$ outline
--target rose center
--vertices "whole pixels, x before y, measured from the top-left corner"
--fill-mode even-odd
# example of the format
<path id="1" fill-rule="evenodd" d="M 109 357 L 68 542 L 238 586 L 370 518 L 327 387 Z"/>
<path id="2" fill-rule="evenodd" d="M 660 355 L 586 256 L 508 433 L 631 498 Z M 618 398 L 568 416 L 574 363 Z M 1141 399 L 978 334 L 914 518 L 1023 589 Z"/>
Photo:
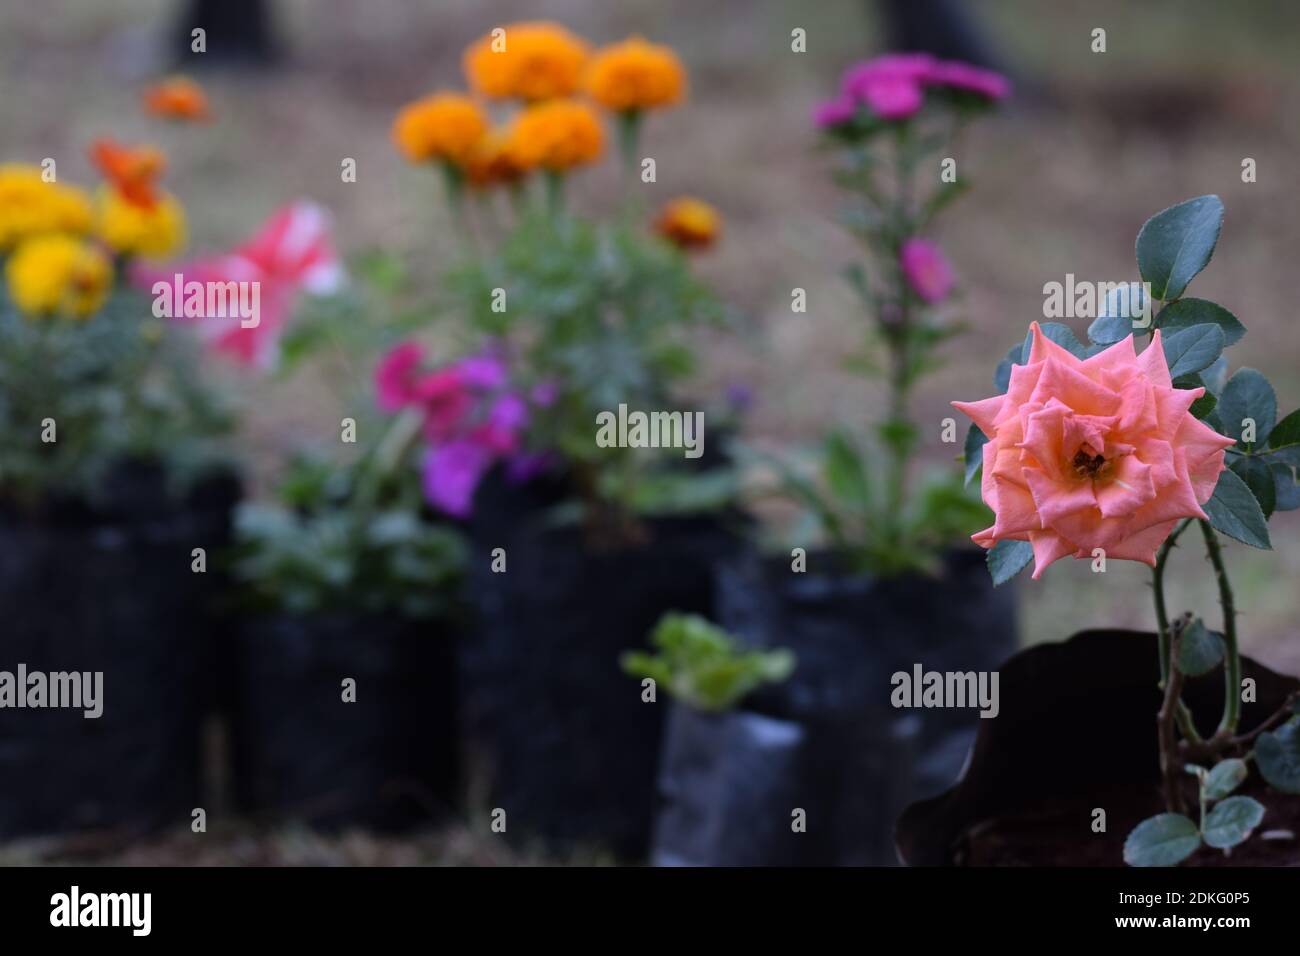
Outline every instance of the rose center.
<path id="1" fill-rule="evenodd" d="M 1106 463 L 1104 456 L 1095 453 L 1089 445 L 1082 445 L 1072 460 L 1072 466 L 1075 472 L 1080 478 L 1093 479 L 1099 475 Z"/>

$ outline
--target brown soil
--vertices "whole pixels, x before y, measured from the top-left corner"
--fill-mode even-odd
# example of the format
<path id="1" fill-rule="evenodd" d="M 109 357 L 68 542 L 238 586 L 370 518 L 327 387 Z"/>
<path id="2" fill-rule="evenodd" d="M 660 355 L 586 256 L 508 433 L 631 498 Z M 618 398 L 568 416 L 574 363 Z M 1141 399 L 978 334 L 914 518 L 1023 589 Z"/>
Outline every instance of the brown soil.
<path id="1" fill-rule="evenodd" d="M 1139 822 L 1164 810 L 1157 788 L 1148 791 L 1118 790 L 1050 802 L 1039 812 L 1012 817 L 988 819 L 970 828 L 962 837 L 953 857 L 959 866 L 1068 866 L 1091 867 L 1122 866 L 1124 839 Z M 1253 776 L 1238 793 L 1254 797 L 1267 808 L 1262 824 L 1245 843 L 1227 853 L 1204 846 L 1181 865 L 1201 867 L 1242 866 L 1300 866 L 1300 797 L 1281 795 Z M 1092 813 L 1097 806 L 1107 811 L 1107 833 L 1091 832 Z M 1289 831 L 1290 837 L 1263 839 L 1261 835 Z"/>

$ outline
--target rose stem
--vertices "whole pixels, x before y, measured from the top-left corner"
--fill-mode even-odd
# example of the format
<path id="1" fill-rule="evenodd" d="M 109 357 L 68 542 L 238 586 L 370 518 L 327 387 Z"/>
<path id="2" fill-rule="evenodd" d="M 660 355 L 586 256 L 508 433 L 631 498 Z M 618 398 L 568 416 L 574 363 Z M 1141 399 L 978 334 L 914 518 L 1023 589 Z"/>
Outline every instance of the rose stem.
<path id="1" fill-rule="evenodd" d="M 1188 617 L 1184 616 L 1175 623 L 1170 632 L 1170 651 L 1164 697 L 1157 717 L 1160 760 L 1166 807 L 1170 813 L 1183 813 L 1184 807 L 1177 783 L 1179 757 L 1175 731 L 1175 724 L 1183 681 L 1183 675 L 1178 665 L 1177 656 Z"/>
<path id="2" fill-rule="evenodd" d="M 1153 572 L 1153 590 L 1155 610 L 1157 620 L 1160 667 L 1160 685 L 1166 688 L 1169 678 L 1171 653 L 1170 640 L 1170 629 L 1167 614 L 1164 590 L 1164 571 L 1169 555 L 1179 536 L 1192 521 L 1184 518 L 1176 527 L 1159 549 Z M 1177 700 L 1175 713 L 1179 728 L 1187 740 L 1195 745 L 1202 742 L 1189 710 L 1179 696 Z"/>
<path id="3" fill-rule="evenodd" d="M 1215 569 L 1223 617 L 1223 634 L 1226 650 L 1224 712 L 1215 736 L 1226 737 L 1235 733 L 1240 717 L 1240 693 L 1241 665 L 1236 630 L 1236 615 L 1234 597 L 1225 566 L 1217 534 L 1206 520 L 1199 521 L 1206 545 L 1207 555 Z"/>

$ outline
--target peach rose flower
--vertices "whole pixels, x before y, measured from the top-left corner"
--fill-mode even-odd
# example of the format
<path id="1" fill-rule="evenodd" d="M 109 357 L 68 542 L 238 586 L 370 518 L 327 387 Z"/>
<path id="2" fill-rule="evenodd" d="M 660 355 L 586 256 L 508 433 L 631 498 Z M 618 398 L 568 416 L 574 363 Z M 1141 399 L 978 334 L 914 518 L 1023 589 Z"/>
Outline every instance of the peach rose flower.
<path id="1" fill-rule="evenodd" d="M 1007 393 L 973 403 L 954 402 L 989 438 L 983 449 L 982 496 L 996 516 L 993 526 L 971 537 L 985 549 L 1002 540 L 1030 541 L 1035 557 L 1034 579 L 1055 560 L 1068 556 L 1089 560 L 1100 547 L 1108 558 L 1155 563 L 1155 552 L 1181 518 L 1207 518 L 1202 506 L 1210 498 L 1224 467 L 1224 450 L 1234 443 L 1191 415 L 1188 409 L 1205 389 L 1173 389 L 1158 329 L 1149 347 L 1137 355 L 1132 336 L 1085 360 L 1048 339 L 1035 321 L 1029 363 L 1013 367 Z"/>

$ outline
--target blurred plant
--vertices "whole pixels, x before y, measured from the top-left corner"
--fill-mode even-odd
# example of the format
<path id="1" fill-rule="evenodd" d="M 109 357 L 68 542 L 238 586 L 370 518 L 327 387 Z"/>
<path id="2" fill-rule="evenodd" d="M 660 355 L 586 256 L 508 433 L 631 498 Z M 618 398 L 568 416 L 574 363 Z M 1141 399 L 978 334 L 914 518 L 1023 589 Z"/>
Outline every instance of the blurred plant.
<path id="1" fill-rule="evenodd" d="M 469 317 L 475 354 L 487 349 L 506 363 L 513 390 L 528 396 L 541 387 L 553 395 L 545 415 L 529 417 L 526 444 L 533 452 L 548 452 L 551 465 L 567 474 L 591 534 L 614 541 L 637 537 L 636 514 L 706 504 L 687 469 L 635 449 L 596 447 L 595 417 L 624 403 L 644 409 L 663 408 L 694 368 L 686 333 L 724 315 L 716 300 L 692 274 L 680 250 L 705 248 L 720 232 L 718 213 L 698 201 L 669 211 L 658 223 L 659 237 L 640 224 L 632 176 L 626 176 L 624 213 L 609 223 L 582 218 L 569 208 L 565 193 L 570 175 L 599 161 L 607 151 L 601 118 L 589 102 L 568 98 L 584 87 L 598 104 L 614 112 L 625 162 L 636 164 L 644 115 L 681 100 L 686 76 L 672 51 L 634 39 L 590 54 L 586 44 L 557 25 L 545 23 L 507 24 L 474 43 L 464 57 L 470 88 L 499 101 L 517 101 L 521 107 L 496 125 L 473 98 L 444 91 L 401 110 L 394 126 L 394 140 L 408 160 L 441 168 L 465 243 L 464 261 L 446 276 L 453 309 Z M 494 192 L 509 195 L 512 215 L 503 235 L 491 205 Z M 486 456 L 480 453 L 460 459 L 478 477 Z M 731 498 L 731 488 L 709 498 L 714 506 Z M 428 463 L 444 440 L 434 436 Z M 680 481 L 660 480 L 673 470 L 683 475 Z M 723 491 L 715 474 L 710 487 Z"/>
<path id="2" fill-rule="evenodd" d="M 657 655 L 637 651 L 625 653 L 620 660 L 623 670 L 631 676 L 654 679 L 656 685 L 691 707 L 704 712 L 722 712 L 730 709 L 761 685 L 785 681 L 795 669 L 795 657 L 789 650 L 744 651 L 735 638 L 700 616 L 668 612 L 662 617 L 651 635 L 651 643 L 658 651 Z"/>
<path id="3" fill-rule="evenodd" d="M 226 402 L 198 373 L 198 353 L 190 337 L 173 333 L 121 280 L 137 255 L 170 250 L 183 235 L 183 214 L 178 203 L 156 185 L 165 164 L 159 152 L 100 141 L 93 155 L 110 180 L 101 192 L 98 212 L 84 191 L 47 180 L 41 167 L 0 166 L 0 256 L 4 256 L 5 286 L 0 303 L 0 496 L 32 508 L 49 496 L 72 495 L 94 498 L 107 471 L 128 458 L 165 463 L 170 480 L 182 483 L 222 461 L 220 440 L 233 424 Z"/>
<path id="4" fill-rule="evenodd" d="M 1088 329 L 1090 345 L 1082 345 L 1065 325 L 1034 323 L 1025 342 L 1014 346 L 995 377 L 1000 394 L 975 403 L 955 403 L 978 427 L 968 446 L 968 473 L 982 473 L 982 495 L 997 517 L 973 539 L 987 550 L 993 582 L 1001 584 L 1035 561 L 1034 578 L 1059 558 L 1138 560 L 1152 566 L 1163 704 L 1159 714 L 1159 748 L 1167 812 L 1143 822 L 1129 835 L 1123 855 L 1133 865 L 1174 865 L 1205 844 L 1226 850 L 1246 840 L 1266 812 L 1254 798 L 1228 795 L 1246 778 L 1246 765 L 1253 761 L 1268 784 L 1281 793 L 1300 794 L 1300 726 L 1295 697 L 1250 733 L 1238 733 L 1243 693 L 1235 600 L 1223 557 L 1220 533 L 1262 550 L 1272 548 L 1266 521 L 1277 511 L 1300 507 L 1295 467 L 1300 463 L 1300 410 L 1278 420 L 1275 391 L 1261 373 L 1244 367 L 1228 378 L 1224 347 L 1244 336 L 1245 328 L 1227 309 L 1207 300 L 1183 297 L 1188 283 L 1208 264 L 1219 238 L 1224 208 L 1217 196 L 1202 196 L 1164 210 L 1143 224 L 1135 245 L 1143 292 L 1108 297 L 1107 307 Z M 1189 613 L 1170 622 L 1163 585 L 1166 562 L 1178 539 L 1191 524 L 1199 525 L 1216 579 L 1223 616 L 1222 632 L 1212 631 Z M 1221 720 L 1212 734 L 1202 736 L 1181 696 L 1184 680 L 1223 669 L 1224 702 Z M 1200 822 L 1186 815 L 1184 769 L 1199 780 Z M 1139 337 L 1150 337 L 1139 354 Z"/>
<path id="5" fill-rule="evenodd" d="M 920 377 L 938 367 L 937 348 L 962 329 L 930 308 L 948 299 L 955 279 L 939 247 L 924 236 L 940 214 L 969 184 L 940 174 L 938 186 L 926 192 L 921 185 L 943 171 L 939 158 L 952 155 L 954 141 L 965 123 L 1008 94 L 1007 81 L 998 75 L 965 64 L 941 62 L 921 53 L 881 56 L 848 69 L 837 98 L 818 107 L 813 118 L 840 159 L 834 179 L 853 199 L 842 221 L 862 242 L 867 263 L 851 265 L 845 273 L 874 322 L 873 340 L 884 346 L 883 367 L 871 348 L 847 360 L 852 370 L 885 376 L 888 390 L 888 406 L 876 429 L 874 447 L 855 439 L 847 429 L 833 430 L 820 449 L 822 483 L 798 478 L 792 465 L 778 465 L 788 490 L 807 506 L 826 539 L 855 569 L 888 575 L 928 570 L 954 538 L 978 525 L 984 509 L 962 492 L 960 480 L 938 475 L 924 479 L 916 496 L 907 494 L 919 435 L 910 410 L 911 393 Z M 882 469 L 871 462 L 878 449 L 886 461 Z"/>
<path id="6" fill-rule="evenodd" d="M 299 614 L 341 612 L 373 614 L 395 613 L 409 618 L 424 619 L 454 611 L 464 560 L 463 543 L 454 531 L 423 516 L 418 490 L 395 474 L 393 447 L 380 445 L 351 469 L 340 469 L 331 464 L 298 460 L 280 486 L 278 504 L 241 504 L 235 527 L 238 543 L 234 570 L 260 608 Z"/>

